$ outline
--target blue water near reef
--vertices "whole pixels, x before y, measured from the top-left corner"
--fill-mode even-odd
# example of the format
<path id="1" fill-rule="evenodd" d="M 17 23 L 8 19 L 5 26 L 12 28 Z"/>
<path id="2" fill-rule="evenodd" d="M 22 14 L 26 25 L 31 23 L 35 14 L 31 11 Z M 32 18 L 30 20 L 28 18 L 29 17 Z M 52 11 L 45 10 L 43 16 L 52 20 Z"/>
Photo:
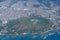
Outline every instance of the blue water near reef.
<path id="1" fill-rule="evenodd" d="M 44 40 L 60 40 L 60 34 L 54 34 L 49 36 Z"/>
<path id="2" fill-rule="evenodd" d="M 46 40 L 60 40 L 60 29 L 56 29 L 58 30 L 53 30 L 46 33 L 44 35 L 43 39 Z M 47 38 L 44 38 L 45 37 Z"/>
<path id="3" fill-rule="evenodd" d="M 10 36 L 6 35 L 0 35 L 0 40 L 11 40 Z"/>
<path id="4" fill-rule="evenodd" d="M 34 35 L 28 34 L 26 35 L 20 36 L 12 37 L 8 35 L 2 35 L 0 36 L 0 40 L 42 40 L 41 36 L 39 35 Z"/>
<path id="5" fill-rule="evenodd" d="M 38 34 L 32 35 L 33 34 L 22 35 L 14 37 L 13 37 L 9 35 L 0 35 L 0 40 L 60 40 L 60 34 L 56 33 L 55 34 L 47 36 L 45 39 L 42 37 L 43 36 Z M 48 35 L 48 34 L 47 33 L 47 35 Z"/>

